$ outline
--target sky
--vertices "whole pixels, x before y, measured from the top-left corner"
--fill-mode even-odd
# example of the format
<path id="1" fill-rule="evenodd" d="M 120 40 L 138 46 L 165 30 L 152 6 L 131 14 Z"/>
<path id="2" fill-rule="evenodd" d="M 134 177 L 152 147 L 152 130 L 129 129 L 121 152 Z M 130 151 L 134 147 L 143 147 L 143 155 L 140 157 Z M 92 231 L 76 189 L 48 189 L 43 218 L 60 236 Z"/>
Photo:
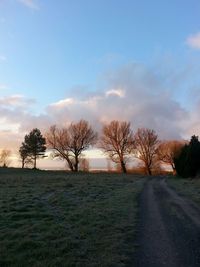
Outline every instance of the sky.
<path id="1" fill-rule="evenodd" d="M 139 127 L 147 127 L 155 130 L 161 139 L 189 139 L 193 134 L 200 135 L 199 115 L 200 111 L 200 0 L 139 0 L 58 0 L 0 0 L 0 149 L 8 148 L 17 151 L 26 133 L 37 126 L 44 134 L 53 123 L 63 127 L 73 121 L 77 121 L 82 118 L 88 120 L 96 130 L 100 130 L 102 124 L 114 119 L 130 121 L 134 132 Z M 91 152 L 90 158 L 103 156 L 95 152 Z"/>

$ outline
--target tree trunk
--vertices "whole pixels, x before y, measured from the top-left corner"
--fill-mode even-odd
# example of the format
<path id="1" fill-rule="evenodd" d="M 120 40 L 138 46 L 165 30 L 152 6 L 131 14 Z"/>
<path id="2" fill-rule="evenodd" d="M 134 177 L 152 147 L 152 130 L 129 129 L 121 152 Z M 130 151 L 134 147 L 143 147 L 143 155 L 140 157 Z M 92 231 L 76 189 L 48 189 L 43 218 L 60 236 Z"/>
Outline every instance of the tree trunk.
<path id="1" fill-rule="evenodd" d="M 147 166 L 146 168 L 147 172 L 147 174 L 151 176 L 152 174 L 151 167 Z"/>
<path id="2" fill-rule="evenodd" d="M 74 171 L 74 168 L 72 163 L 70 162 L 72 161 L 67 160 L 68 164 L 69 167 L 71 171 Z"/>
<path id="3" fill-rule="evenodd" d="M 70 170 L 73 171 L 74 171 L 74 168 L 72 163 L 70 159 L 68 158 L 70 157 L 67 157 L 65 158 L 68 164 Z"/>
<path id="4" fill-rule="evenodd" d="M 121 163 L 121 169 L 123 173 L 127 173 L 126 166 L 124 162 L 124 161 L 119 162 Z"/>
<path id="5" fill-rule="evenodd" d="M 34 157 L 34 169 L 36 169 L 36 154 Z"/>
<path id="6" fill-rule="evenodd" d="M 176 169 L 174 164 L 171 164 L 172 169 L 173 171 L 173 175 L 176 175 L 177 174 Z"/>
<path id="7" fill-rule="evenodd" d="M 26 160 L 22 159 L 22 168 L 24 168 L 24 161 Z"/>
<path id="8" fill-rule="evenodd" d="M 79 162 L 77 154 L 75 157 L 75 161 L 74 170 L 76 172 L 78 172 L 78 168 Z"/>

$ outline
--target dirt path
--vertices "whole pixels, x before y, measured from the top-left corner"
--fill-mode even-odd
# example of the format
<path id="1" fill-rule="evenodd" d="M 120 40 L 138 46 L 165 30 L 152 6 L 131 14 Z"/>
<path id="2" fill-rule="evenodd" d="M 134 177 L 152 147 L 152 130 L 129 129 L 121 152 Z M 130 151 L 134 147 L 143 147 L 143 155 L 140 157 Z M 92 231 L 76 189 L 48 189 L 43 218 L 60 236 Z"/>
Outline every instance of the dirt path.
<path id="1" fill-rule="evenodd" d="M 138 234 L 138 249 L 136 253 L 134 266 L 139 267 L 160 267 L 164 266 L 171 267 L 189 267 L 200 266 L 200 210 L 198 206 L 180 196 L 166 184 L 165 179 L 157 178 L 151 178 L 146 184 L 140 198 L 140 214 Z"/>

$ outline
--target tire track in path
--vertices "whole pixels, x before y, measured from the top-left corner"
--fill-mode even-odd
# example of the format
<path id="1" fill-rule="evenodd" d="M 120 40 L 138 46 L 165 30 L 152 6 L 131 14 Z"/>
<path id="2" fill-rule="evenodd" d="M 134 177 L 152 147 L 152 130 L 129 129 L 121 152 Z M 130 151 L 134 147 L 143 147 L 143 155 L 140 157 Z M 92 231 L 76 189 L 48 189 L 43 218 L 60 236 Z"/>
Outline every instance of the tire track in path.
<path id="1" fill-rule="evenodd" d="M 165 179 L 157 177 L 153 177 L 147 181 L 139 200 L 139 205 L 140 213 L 137 240 L 138 248 L 135 254 L 135 260 L 133 266 L 138 267 L 196 267 L 200 267 L 200 210 L 198 206 L 190 201 L 178 195 L 173 189 L 169 188 L 165 181 Z"/>

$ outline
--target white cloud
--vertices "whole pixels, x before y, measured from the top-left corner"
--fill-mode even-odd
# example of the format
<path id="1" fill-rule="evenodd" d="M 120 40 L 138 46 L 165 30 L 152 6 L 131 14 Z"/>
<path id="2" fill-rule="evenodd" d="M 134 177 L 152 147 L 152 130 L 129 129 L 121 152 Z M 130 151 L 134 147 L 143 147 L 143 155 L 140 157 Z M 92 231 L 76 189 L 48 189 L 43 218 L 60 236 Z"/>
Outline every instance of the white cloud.
<path id="1" fill-rule="evenodd" d="M 27 7 L 33 9 L 37 10 L 38 8 L 39 10 L 39 7 L 34 0 L 18 0 L 18 1 Z"/>
<path id="2" fill-rule="evenodd" d="M 197 33 L 188 37 L 186 41 L 187 44 L 192 48 L 196 49 L 200 49 L 200 32 Z"/>
<path id="3" fill-rule="evenodd" d="M 53 107 L 58 108 L 63 108 L 71 104 L 74 104 L 74 99 L 72 98 L 67 98 L 62 100 L 61 100 L 50 105 Z"/>
<path id="4" fill-rule="evenodd" d="M 124 90 L 118 89 L 110 89 L 112 90 L 108 90 L 106 93 L 106 96 L 113 96 L 124 97 L 125 95 L 125 94 Z"/>
<path id="5" fill-rule="evenodd" d="M 36 127 L 40 129 L 45 132 L 48 127 L 53 124 L 48 115 L 41 114 L 38 116 L 31 113 L 30 107 L 35 101 L 34 99 L 30 99 L 25 97 L 21 95 L 12 95 L 10 96 L 0 97 L 0 148 L 7 148 L 18 151 L 20 145 L 26 133 L 27 133 L 31 130 Z"/>

